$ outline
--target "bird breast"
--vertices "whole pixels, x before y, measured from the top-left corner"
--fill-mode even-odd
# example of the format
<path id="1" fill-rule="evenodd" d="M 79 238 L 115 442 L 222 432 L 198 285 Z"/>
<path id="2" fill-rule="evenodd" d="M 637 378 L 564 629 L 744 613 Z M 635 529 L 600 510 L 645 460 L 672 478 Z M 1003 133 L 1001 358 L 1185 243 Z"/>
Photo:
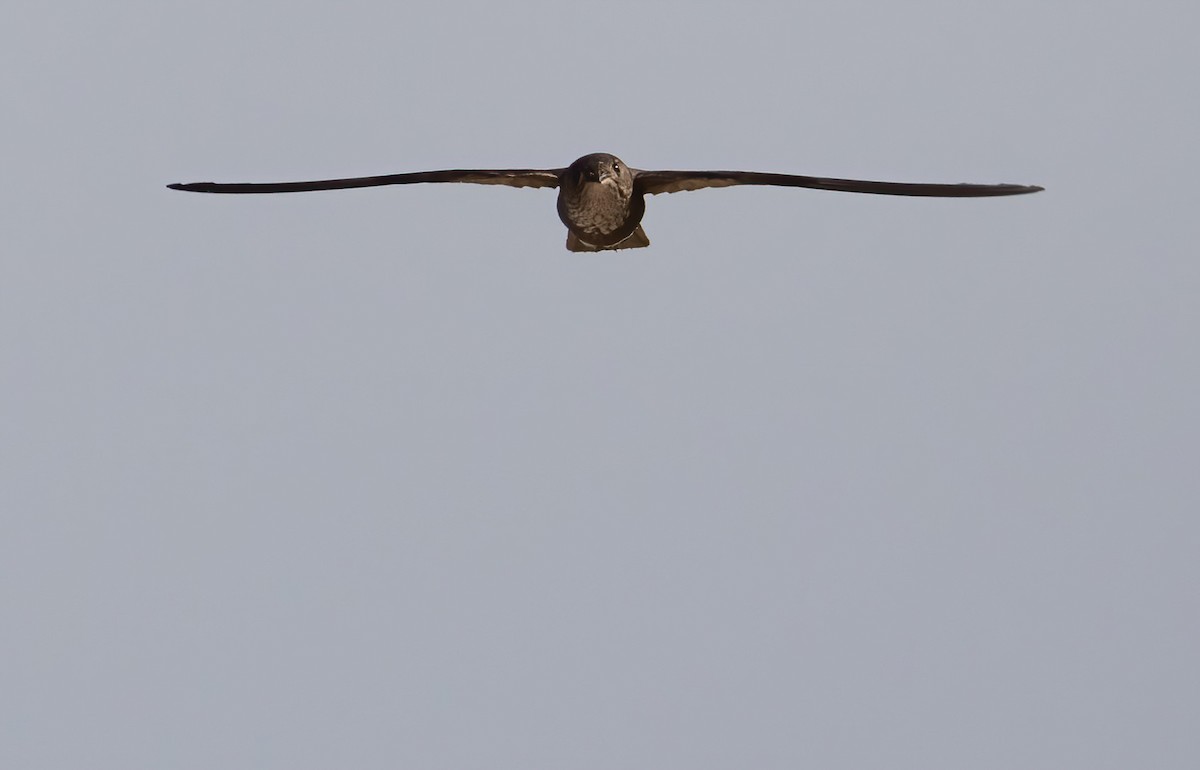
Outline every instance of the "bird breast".
<path id="1" fill-rule="evenodd" d="M 587 233 L 600 234 L 609 234 L 619 229 L 627 222 L 630 211 L 630 196 L 614 181 L 607 181 L 598 183 L 590 182 L 582 184 L 577 195 L 564 197 L 564 206 L 567 217 L 575 227 Z"/>

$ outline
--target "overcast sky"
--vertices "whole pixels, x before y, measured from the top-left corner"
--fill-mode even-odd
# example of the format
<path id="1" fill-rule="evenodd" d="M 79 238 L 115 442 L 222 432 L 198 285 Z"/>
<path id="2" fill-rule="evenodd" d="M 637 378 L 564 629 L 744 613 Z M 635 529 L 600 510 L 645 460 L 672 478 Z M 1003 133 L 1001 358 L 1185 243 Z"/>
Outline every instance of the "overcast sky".
<path id="1" fill-rule="evenodd" d="M 1194 768 L 1200 765 L 1200 257 L 1196 8 L 1184 2 L 483 3 L 14 1 L 0 30 L 3 158 L 0 200 L 0 767 L 119 769 L 769 770 L 789 768 Z M 989 200 L 908 199 L 777 188 L 712 190 L 651 198 L 644 222 L 651 248 L 603 254 L 569 254 L 551 191 L 446 184 L 276 196 L 200 196 L 166 190 L 172 181 L 272 181 L 467 167 L 560 167 L 591 151 L 613 152 L 637 168 L 729 168 L 904 181 L 1044 184 L 1044 194 Z"/>

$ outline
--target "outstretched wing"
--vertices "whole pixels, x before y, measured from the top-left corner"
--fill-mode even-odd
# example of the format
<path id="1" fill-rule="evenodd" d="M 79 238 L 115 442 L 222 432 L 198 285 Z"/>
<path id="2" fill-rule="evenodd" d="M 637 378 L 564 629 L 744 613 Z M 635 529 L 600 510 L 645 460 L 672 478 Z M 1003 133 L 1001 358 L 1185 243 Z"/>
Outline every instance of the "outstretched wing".
<path id="1" fill-rule="evenodd" d="M 937 197 L 980 197 L 1014 195 L 1042 191 L 1043 187 L 1008 184 L 940 184 L 883 182 L 829 178 L 784 174 L 737 171 L 666 171 L 637 171 L 635 178 L 635 190 L 645 194 L 655 194 L 742 185 L 765 185 L 809 188 L 849 192 L 891 195 Z"/>
<path id="2" fill-rule="evenodd" d="M 406 184 L 429 183 L 463 183 L 504 185 L 514 187 L 558 187 L 561 173 L 566 169 L 505 169 L 501 170 L 448 170 L 311 181 L 264 183 L 215 183 L 211 182 L 179 183 L 167 185 L 171 189 L 211 193 L 243 194 L 302 192 Z"/>

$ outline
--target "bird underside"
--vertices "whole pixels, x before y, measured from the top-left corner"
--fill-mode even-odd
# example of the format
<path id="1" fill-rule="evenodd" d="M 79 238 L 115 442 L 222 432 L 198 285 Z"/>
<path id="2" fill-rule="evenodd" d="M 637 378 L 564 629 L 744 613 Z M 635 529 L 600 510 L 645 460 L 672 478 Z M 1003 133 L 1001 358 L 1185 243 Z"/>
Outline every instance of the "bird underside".
<path id="1" fill-rule="evenodd" d="M 582 240 L 572 231 L 568 230 L 566 248 L 573 252 L 596 252 L 606 250 L 615 250 L 648 247 L 650 242 L 640 223 L 633 233 L 623 240 L 615 244 L 604 246 L 593 245 Z"/>

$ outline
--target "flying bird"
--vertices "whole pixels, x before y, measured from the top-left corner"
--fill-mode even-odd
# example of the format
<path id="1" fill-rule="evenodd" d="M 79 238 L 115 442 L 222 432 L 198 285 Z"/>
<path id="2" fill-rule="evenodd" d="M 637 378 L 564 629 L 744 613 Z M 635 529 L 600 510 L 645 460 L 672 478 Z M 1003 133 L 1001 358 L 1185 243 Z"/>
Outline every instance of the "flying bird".
<path id="1" fill-rule="evenodd" d="M 640 222 L 645 212 L 644 195 L 743 185 L 767 185 L 890 195 L 934 197 L 989 197 L 1025 194 L 1041 191 L 1042 187 L 1011 184 L 943 184 L 882 182 L 743 171 L 693 171 L 671 170 L 650 171 L 631 168 L 613 154 L 591 153 L 561 169 L 445 170 L 326 180 L 267 183 L 221 183 L 203 182 L 167 185 L 172 189 L 204 193 L 247 194 L 298 192 L 423 183 L 462 183 L 559 188 L 557 207 L 560 219 L 568 230 L 566 248 L 574 253 L 646 247 L 650 242 Z"/>

